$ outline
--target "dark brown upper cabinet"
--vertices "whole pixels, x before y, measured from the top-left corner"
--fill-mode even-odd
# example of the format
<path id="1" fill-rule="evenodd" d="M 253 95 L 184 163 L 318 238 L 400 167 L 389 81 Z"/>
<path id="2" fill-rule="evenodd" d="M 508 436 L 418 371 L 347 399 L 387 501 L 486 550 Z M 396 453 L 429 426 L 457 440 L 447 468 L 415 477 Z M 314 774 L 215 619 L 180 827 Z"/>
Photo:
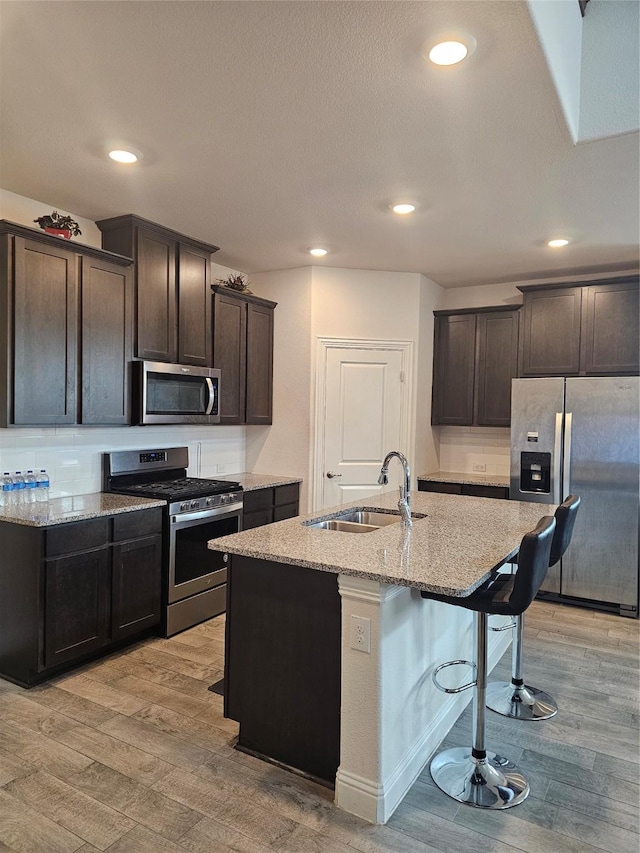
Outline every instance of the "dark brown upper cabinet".
<path id="1" fill-rule="evenodd" d="M 524 294 L 522 342 L 520 356 L 520 376 L 630 375 L 639 373 L 639 323 L 638 276 L 627 276 L 622 278 L 565 285 L 520 287 Z"/>
<path id="2" fill-rule="evenodd" d="M 87 424 L 123 424 L 128 422 L 128 365 L 131 355 L 131 298 L 130 259 L 53 236 L 3 220 L 0 224 L 0 302 L 3 318 L 0 322 L 0 426 Z"/>
<path id="3" fill-rule="evenodd" d="M 129 423 L 129 408 L 130 364 L 132 356 L 132 314 L 133 304 L 132 281 L 129 269 L 102 260 L 82 257 L 81 313 L 82 322 L 81 349 L 81 423 L 86 424 L 102 424 L 125 425 Z"/>
<path id="4" fill-rule="evenodd" d="M 434 312 L 435 319 L 432 418 L 433 425 L 510 426 L 510 413 L 511 381 L 517 374 L 518 334 L 518 310 L 507 305 L 493 308 Z"/>
<path id="5" fill-rule="evenodd" d="M 96 222 L 102 233 L 102 244 L 105 249 L 132 256 L 136 263 L 135 289 L 134 354 L 141 359 L 206 366 L 211 366 L 210 309 L 210 257 L 219 248 L 194 239 L 132 214 L 121 216 Z"/>
<path id="6" fill-rule="evenodd" d="M 221 369 L 221 393 L 220 398 L 221 424 L 272 424 L 273 370 L 273 327 L 274 309 L 277 303 L 247 294 L 237 293 L 223 286 L 214 285 L 212 289 L 213 293 L 213 366 Z"/>

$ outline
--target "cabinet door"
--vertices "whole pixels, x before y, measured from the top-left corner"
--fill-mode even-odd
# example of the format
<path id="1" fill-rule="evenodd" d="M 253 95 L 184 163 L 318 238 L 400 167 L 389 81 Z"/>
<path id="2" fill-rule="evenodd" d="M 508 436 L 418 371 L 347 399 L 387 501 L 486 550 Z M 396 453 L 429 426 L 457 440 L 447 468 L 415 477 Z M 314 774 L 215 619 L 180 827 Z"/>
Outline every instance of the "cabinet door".
<path id="1" fill-rule="evenodd" d="M 178 250 L 178 312 L 179 322 L 178 345 L 178 362 L 206 367 L 211 366 L 212 350 L 210 273 L 211 255 L 180 243 Z"/>
<path id="2" fill-rule="evenodd" d="M 213 367 L 221 369 L 220 424 L 236 424 L 245 422 L 247 306 L 246 302 L 227 294 L 215 293 L 214 298 L 213 357 Z"/>
<path id="3" fill-rule="evenodd" d="M 525 293 L 523 308 L 521 376 L 577 375 L 580 369 L 580 330 L 582 287 L 570 287 Z"/>
<path id="4" fill-rule="evenodd" d="M 624 374 L 637 374 L 639 370 L 639 298 L 638 279 L 634 281 L 594 285 L 585 288 L 583 311 L 583 339 L 581 369 L 591 375 Z"/>
<path id="5" fill-rule="evenodd" d="M 246 401 L 246 424 L 272 424 L 273 370 L 273 309 L 248 302 L 247 309 Z"/>
<path id="6" fill-rule="evenodd" d="M 106 644 L 109 638 L 109 572 L 108 547 L 45 561 L 44 664 L 46 668 L 65 662 L 71 661 Z"/>
<path id="7" fill-rule="evenodd" d="M 175 363 L 177 354 L 175 263 L 175 242 L 171 237 L 138 228 L 136 245 L 137 281 L 136 323 L 137 327 L 136 354 L 139 358 Z"/>
<path id="8" fill-rule="evenodd" d="M 82 259 L 81 313 L 82 319 L 81 370 L 82 383 L 81 418 L 83 424 L 127 424 L 129 420 L 129 376 L 132 353 L 132 285 L 130 271 L 126 268 L 86 257 Z"/>
<path id="9" fill-rule="evenodd" d="M 13 293 L 14 321 L 13 410 L 12 422 L 19 425 L 34 424 L 74 424 L 77 417 L 76 382 L 77 319 L 78 315 L 77 280 L 78 255 L 70 251 L 15 237 L 15 273 Z"/>
<path id="10" fill-rule="evenodd" d="M 518 311 L 509 312 L 479 313 L 477 317 L 476 411 L 475 423 L 480 426 L 509 426 L 511 414 L 511 380 L 517 376 L 518 354 Z"/>
<path id="11" fill-rule="evenodd" d="M 160 620 L 161 571 L 162 539 L 161 534 L 112 545 L 112 577 L 111 622 L 112 640 L 117 640 L 158 624 Z"/>
<path id="12" fill-rule="evenodd" d="M 432 423 L 450 425 L 471 425 L 473 420 L 476 320 L 476 314 L 462 314 L 435 317 L 435 326 Z"/>

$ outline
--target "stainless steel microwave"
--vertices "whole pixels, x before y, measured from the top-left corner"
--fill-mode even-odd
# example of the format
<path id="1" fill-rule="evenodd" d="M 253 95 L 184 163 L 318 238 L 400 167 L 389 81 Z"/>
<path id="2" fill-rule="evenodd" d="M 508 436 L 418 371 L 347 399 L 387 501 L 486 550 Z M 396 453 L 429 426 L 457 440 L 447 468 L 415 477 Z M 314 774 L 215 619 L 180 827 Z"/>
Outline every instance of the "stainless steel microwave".
<path id="1" fill-rule="evenodd" d="M 220 422 L 220 413 L 219 408 L 221 371 L 217 369 L 149 361 L 133 362 L 134 376 L 134 395 L 133 404 L 134 422 L 142 425 L 165 424 L 215 424 Z"/>

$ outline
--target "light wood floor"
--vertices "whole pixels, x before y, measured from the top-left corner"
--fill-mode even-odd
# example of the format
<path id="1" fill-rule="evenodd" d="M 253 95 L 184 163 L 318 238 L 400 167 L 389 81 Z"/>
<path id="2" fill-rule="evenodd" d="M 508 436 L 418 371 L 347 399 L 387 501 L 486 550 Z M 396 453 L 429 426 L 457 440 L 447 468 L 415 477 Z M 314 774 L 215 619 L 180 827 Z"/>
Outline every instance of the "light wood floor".
<path id="1" fill-rule="evenodd" d="M 220 617 L 169 640 L 153 639 L 27 692 L 0 679 L 0 851 L 146 853 L 207 853 L 285 851 L 292 853 L 463 853 L 509 853 L 552 853 L 601 851 L 639 853 L 638 622 L 574 608 L 535 602 L 526 616 L 525 673 L 528 682 L 552 692 L 561 709 L 554 720 L 532 724 L 509 721 L 488 711 L 487 746 L 515 760 L 531 782 L 531 794 L 524 804 L 504 812 L 487 812 L 458 804 L 436 789 L 425 770 L 387 825 L 374 827 L 333 807 L 331 791 L 233 750 L 236 726 L 222 717 L 222 699 L 206 689 L 222 675 L 224 621 Z M 468 709 L 444 743 L 461 745 L 469 743 L 471 724 Z M 492 675 L 509 678 L 509 652 Z"/>

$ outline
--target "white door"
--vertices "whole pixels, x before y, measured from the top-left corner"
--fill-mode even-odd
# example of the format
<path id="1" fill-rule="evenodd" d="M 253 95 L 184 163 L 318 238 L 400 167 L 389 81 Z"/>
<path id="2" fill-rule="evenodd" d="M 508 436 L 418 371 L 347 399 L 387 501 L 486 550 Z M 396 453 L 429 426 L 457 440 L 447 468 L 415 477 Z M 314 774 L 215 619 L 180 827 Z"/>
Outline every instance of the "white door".
<path id="1" fill-rule="evenodd" d="M 389 450 L 406 450 L 408 395 L 405 390 L 409 346 L 402 343 L 385 347 L 381 342 L 368 342 L 359 346 L 354 342 L 349 346 L 326 346 L 324 352 L 323 375 L 324 394 L 319 395 L 318 427 L 319 431 L 316 502 L 317 509 L 362 499 L 380 493 L 383 489 L 377 482 L 383 459 Z M 401 481 L 401 467 L 393 463 L 389 470 L 389 484 L 384 490 L 397 489 Z"/>

